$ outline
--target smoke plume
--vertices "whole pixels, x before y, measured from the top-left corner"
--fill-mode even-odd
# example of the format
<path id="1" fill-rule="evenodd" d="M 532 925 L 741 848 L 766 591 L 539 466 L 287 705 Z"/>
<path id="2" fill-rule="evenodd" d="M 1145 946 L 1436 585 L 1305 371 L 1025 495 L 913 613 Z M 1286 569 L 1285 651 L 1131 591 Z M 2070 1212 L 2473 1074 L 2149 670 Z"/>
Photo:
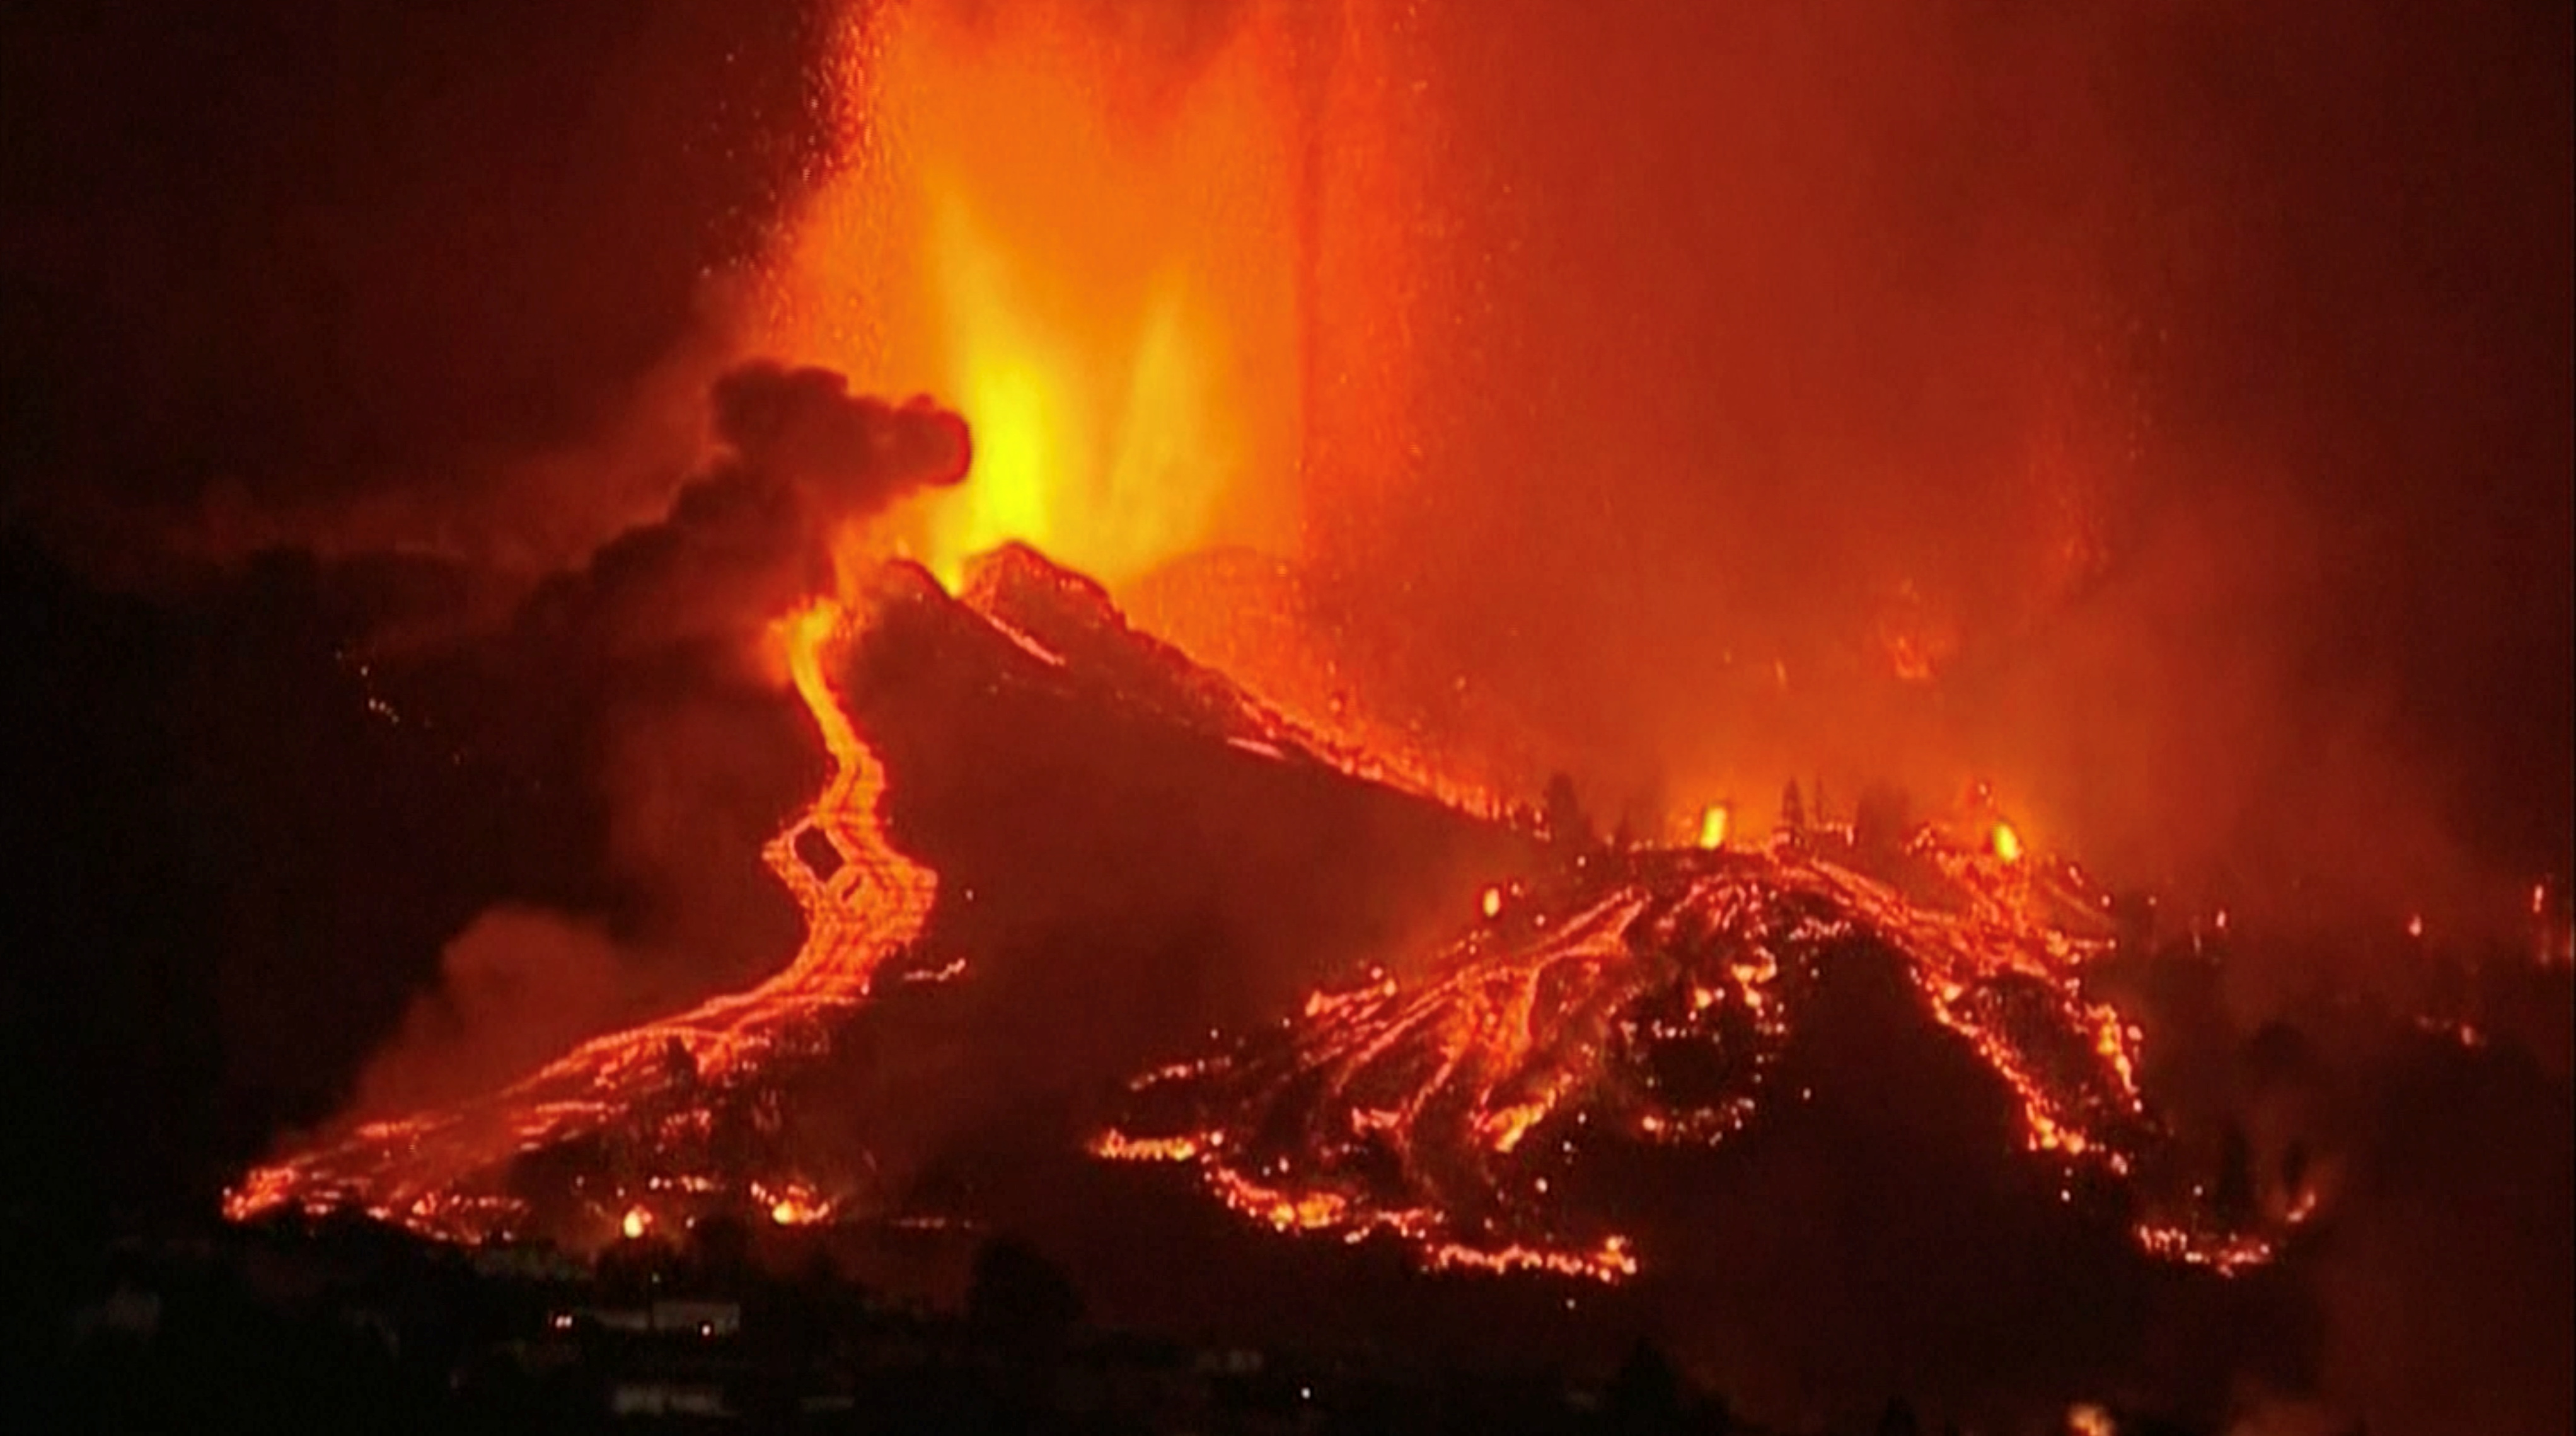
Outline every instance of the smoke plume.
<path id="1" fill-rule="evenodd" d="M 542 584 L 521 616 L 521 630 L 542 642 L 566 644 L 584 653 L 627 657 L 654 648 L 743 635 L 790 609 L 800 597 L 831 590 L 834 544 L 914 489 L 952 485 L 963 480 L 972 452 L 964 421 L 922 399 L 899 405 L 849 393 L 845 378 L 822 368 L 790 369 L 764 362 L 738 367 L 717 380 L 710 395 L 716 437 L 727 451 L 710 470 L 681 487 L 664 518 L 611 539 L 581 570 Z"/>
<path id="2" fill-rule="evenodd" d="M 747 981 L 794 951 L 798 919 L 757 854 L 820 780 L 809 724 L 762 662 L 765 629 L 807 598 L 836 591 L 835 554 L 906 495 L 962 481 L 972 452 L 964 421 L 922 398 L 898 404 L 852 393 L 839 373 L 756 361 L 725 372 L 707 392 L 717 456 L 674 494 L 664 516 L 615 536 L 580 566 L 540 582 L 502 628 L 405 661 L 415 688 L 475 744 L 542 783 L 577 785 L 596 815 L 586 903 L 564 898 L 561 912 L 509 902 L 488 911 L 445 949 L 436 978 L 359 1081 L 357 1110 L 378 1114 L 406 1103 L 478 1090 L 586 1037 Z"/>

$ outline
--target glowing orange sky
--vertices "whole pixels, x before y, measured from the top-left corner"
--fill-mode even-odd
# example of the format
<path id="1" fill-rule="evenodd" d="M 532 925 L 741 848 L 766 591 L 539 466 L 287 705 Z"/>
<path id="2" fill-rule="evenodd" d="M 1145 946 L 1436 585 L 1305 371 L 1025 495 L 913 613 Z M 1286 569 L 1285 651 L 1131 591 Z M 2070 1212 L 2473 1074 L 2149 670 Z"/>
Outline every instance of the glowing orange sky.
<path id="1" fill-rule="evenodd" d="M 1294 547 L 1304 408 L 1298 346 L 1297 59 L 1276 16 L 1259 12 L 1192 52 L 1192 35 L 1132 24 L 1114 29 L 1076 6 L 1047 4 L 979 15 L 922 3 L 851 20 L 839 67 L 848 163 L 812 202 L 788 249 L 776 346 L 848 369 L 875 390 L 932 392 L 965 411 L 977 434 L 974 482 L 929 507 L 909 544 L 948 579 L 966 556 L 1020 538 L 1114 585 L 1213 542 L 1256 540 L 1277 551 Z"/>

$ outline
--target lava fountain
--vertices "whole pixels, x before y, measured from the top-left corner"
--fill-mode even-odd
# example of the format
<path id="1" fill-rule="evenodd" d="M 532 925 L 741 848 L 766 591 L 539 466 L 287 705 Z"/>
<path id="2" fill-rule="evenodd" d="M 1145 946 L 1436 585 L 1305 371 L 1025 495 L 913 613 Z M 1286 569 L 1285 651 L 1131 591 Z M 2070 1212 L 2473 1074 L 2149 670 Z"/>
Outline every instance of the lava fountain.
<path id="1" fill-rule="evenodd" d="M 905 543 L 953 589 L 969 556 L 1020 539 L 1114 587 L 1212 542 L 1292 543 L 1307 400 L 1302 315 L 1310 282 L 1308 49 L 1282 7 L 1134 7 L 1116 21 L 1069 2 L 995 8 L 917 2 L 853 10 L 835 73 L 845 107 L 840 168 L 815 193 L 776 265 L 776 303 L 761 347 L 829 362 L 883 392 L 936 392 L 966 415 L 978 436 L 977 484 L 925 507 Z"/>

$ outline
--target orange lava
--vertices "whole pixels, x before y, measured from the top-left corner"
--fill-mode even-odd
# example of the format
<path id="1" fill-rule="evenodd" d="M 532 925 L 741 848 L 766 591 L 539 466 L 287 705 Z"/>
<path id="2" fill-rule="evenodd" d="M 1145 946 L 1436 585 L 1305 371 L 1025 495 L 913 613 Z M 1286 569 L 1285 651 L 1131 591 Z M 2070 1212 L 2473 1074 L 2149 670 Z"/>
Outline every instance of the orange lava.
<path id="1" fill-rule="evenodd" d="M 1102 1159 L 1188 1163 L 1223 1204 L 1274 1230 L 1397 1239 L 1431 1267 L 1544 1271 L 1618 1281 L 1642 1262 L 1629 1234 L 1606 1230 L 1561 1202 L 1562 1177 L 1588 1143 L 1715 1146 L 1791 1095 L 1771 1091 L 1809 993 L 1855 938 L 1894 954 L 1930 1016 L 1974 1051 L 2019 1106 L 2025 1148 L 2050 1162 L 2124 1178 L 2159 1139 L 2136 1082 L 2137 1030 L 2084 990 L 2084 969 L 2108 949 L 2097 895 L 2071 866 L 2017 851 L 2012 858 L 1923 829 L 1904 858 L 1904 890 L 1852 867 L 1831 835 L 1754 852 L 1683 849 L 1639 853 L 1498 926 L 1489 914 L 1404 984 L 1374 969 L 1356 986 L 1314 993 L 1296 1021 L 1137 1079 L 1130 1117 L 1091 1145 Z M 2272 1239 L 2186 1219 L 2135 1231 L 2144 1252 L 2230 1274 L 2271 1258 Z"/>
<path id="2" fill-rule="evenodd" d="M 755 1075 L 765 1059 L 827 1017 L 864 1001 L 878 967 L 918 935 L 937 895 L 936 875 L 893 849 L 882 827 L 885 770 L 846 716 L 826 672 L 826 654 L 848 618 L 837 603 L 817 599 L 778 626 L 789 674 L 832 758 L 832 776 L 809 810 L 763 849 L 768 867 L 791 892 L 806 918 L 805 943 L 784 970 L 747 991 L 716 998 L 677 1016 L 598 1038 L 498 1092 L 442 1109 L 369 1124 L 250 1173 L 226 1197 L 226 1215 L 239 1220 L 284 1207 L 316 1212 L 349 1205 L 428 1234 L 476 1240 L 512 1231 L 527 1213 L 505 1184 L 512 1159 L 663 1110 L 697 1108 L 704 1094 Z M 649 1191 L 708 1192 L 718 1184 L 702 1173 L 656 1171 L 643 1183 Z M 819 838 L 842 860 L 829 879 L 816 876 L 797 848 Z M 800 1188 L 771 1199 L 772 1214 L 824 1210 L 822 1199 Z M 653 1220 L 649 1203 L 600 1219 L 634 1237 Z"/>
<path id="3" fill-rule="evenodd" d="M 1697 844 L 1704 850 L 1716 850 L 1726 846 L 1731 822 L 1731 808 L 1725 804 L 1714 804 L 1705 809 L 1702 816 Z"/>
<path id="4" fill-rule="evenodd" d="M 1046 0 L 997 8 L 923 1 L 852 8 L 836 69 L 843 135 L 840 168 L 813 196 L 782 257 L 765 347 L 835 365 L 877 392 L 934 392 L 965 414 L 978 437 L 977 482 L 927 503 L 910 547 L 953 591 L 969 557 L 1013 540 L 1030 542 L 1113 587 L 1218 539 L 1292 542 L 1304 405 L 1299 336 L 1306 269 L 1299 261 L 1301 62 L 1288 9 L 1252 6 L 1221 34 L 1197 34 L 1171 12 L 1105 19 L 1097 7 Z"/>

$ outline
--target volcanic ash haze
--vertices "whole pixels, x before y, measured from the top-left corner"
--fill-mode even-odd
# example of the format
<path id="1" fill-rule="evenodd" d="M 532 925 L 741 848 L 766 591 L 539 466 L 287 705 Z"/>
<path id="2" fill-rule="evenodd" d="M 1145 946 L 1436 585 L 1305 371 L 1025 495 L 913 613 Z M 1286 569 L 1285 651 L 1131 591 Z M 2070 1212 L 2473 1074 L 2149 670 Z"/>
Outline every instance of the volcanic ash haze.
<path id="1" fill-rule="evenodd" d="M 475 746 L 595 799 L 615 854 L 537 906 L 587 913 L 643 888 L 692 915 L 531 931 L 516 890 L 452 965 L 465 1012 L 529 946 L 654 950 L 768 971 L 799 935 L 754 854 L 825 782 L 807 708 L 750 655 L 783 602 L 834 578 L 836 517 L 879 506 L 878 470 L 835 471 L 846 393 L 788 370 L 752 382 L 818 427 L 738 428 L 724 471 L 694 468 L 710 354 L 774 353 L 955 406 L 979 437 L 978 482 L 886 524 L 946 576 L 987 543 L 1021 538 L 1127 591 L 1220 541 L 1290 559 L 1319 701 L 1445 714 L 1461 748 L 1504 728 L 1605 812 L 1736 800 L 1739 832 L 1792 774 L 1847 797 L 1891 772 L 1928 797 L 1989 774 L 2044 848 L 2082 853 L 2112 880 L 2207 886 L 2235 905 L 2445 935 L 2567 886 L 2573 672 L 2570 12 L 2535 0 L 2427 7 L 1844 0 L 1789 9 L 1609 0 L 1597 5 L 891 3 L 838 8 L 830 38 L 740 6 L 477 6 L 271 25 L 245 43 L 213 18 L 10 11 L 9 108 L 10 478 L 100 572 L 124 576 L 163 513 L 235 515 L 252 534 L 563 568 L 498 643 L 439 655 Z M 2563 1302 L 2455 1274 L 2563 1269 L 2564 1220 L 2547 1131 L 2565 1088 L 2444 1038 L 2363 1049 L 2359 1071 L 2479 1099 L 2499 1136 L 2463 1154 L 2394 1096 L 2352 1099 L 2385 1195 L 2338 1301 L 2328 1368 L 2424 1426 L 2564 1428 Z M 354 852 L 355 806 L 285 760 L 326 837 L 207 856 L 205 811 L 155 794 L 36 902 L 69 913 L 143 846 L 202 874 L 241 1012 L 298 1014 L 329 942 L 293 946 L 313 909 L 365 910 L 314 852 Z M 90 792 L 32 746 L 30 849 L 97 831 Z M 95 1021 L 107 1062 L 39 1031 L 27 1046 L 122 1083 L 147 1022 Z M 109 683 L 80 723 L 44 692 L 26 711 L 87 742 L 152 710 Z M 632 469 L 564 445 L 660 401 Z M 1220 598 L 1159 609 L 1196 653 L 1239 639 Z M 760 303 L 698 310 L 706 273 L 741 267 Z M 36 623 L 75 678 L 122 653 Z M 240 1031 L 303 1060 L 292 1021 L 232 1017 Z M 2446 1384 L 2540 1415 L 2461 1419 Z M 80 773 L 158 782 L 119 751 Z M 290 901 L 262 870 L 328 873 Z M 217 790 L 245 813 L 274 797 L 240 780 Z"/>
<path id="2" fill-rule="evenodd" d="M 501 634 L 467 636 L 445 651 L 399 654 L 394 664 L 465 736 L 530 772 L 579 774 L 602 802 L 621 923 L 505 905 L 450 944 L 435 988 L 417 998 L 398 1036 L 359 1080 L 359 1116 L 398 1117 L 423 1101 L 489 1093 L 580 1040 L 775 968 L 797 932 L 748 919 L 774 900 L 775 854 L 755 891 L 735 871 L 784 821 L 773 808 L 812 797 L 763 791 L 813 781 L 794 760 L 809 740 L 773 718 L 777 691 L 799 683 L 811 723 L 826 709 L 827 758 L 846 771 L 835 783 L 863 793 L 876 781 L 817 676 L 797 670 L 831 634 L 812 606 L 853 592 L 866 528 L 903 495 L 964 480 L 972 443 L 958 416 L 921 400 L 899 405 L 851 393 L 840 374 L 754 362 L 725 373 L 707 395 L 720 456 L 676 493 L 667 516 L 608 542 L 583 567 L 540 583 Z M 828 896 L 791 883 L 811 945 Z M 741 848 L 713 854 L 690 831 L 709 827 Z"/>
<path id="3" fill-rule="evenodd" d="M 836 163 L 783 229 L 756 330 L 784 351 L 825 355 L 884 392 L 936 391 L 965 411 L 984 443 L 980 481 L 910 524 L 912 548 L 952 580 L 966 555 L 1016 537 L 1133 595 L 1198 549 L 1238 542 L 1299 563 L 1299 591 L 1149 610 L 1193 653 L 1244 653 L 1235 607 L 1290 605 L 1317 660 L 1259 665 L 1289 707 L 1396 715 L 1536 784 L 1563 767 L 1602 813 L 1736 799 L 1752 824 L 1791 774 L 1849 793 L 1892 776 L 1932 801 L 1991 776 L 2040 830 L 2120 872 L 2315 921 L 2356 908 L 2492 927 L 2533 875 L 2569 866 L 2569 761 L 2568 430 L 2566 21 L 2553 7 L 2495 4 L 2435 20 L 2382 5 L 2248 21 L 2215 4 L 2032 7 L 1841 0 L 1792 15 L 1664 4 L 956 4 L 921 1 L 852 9 L 834 57 Z"/>

